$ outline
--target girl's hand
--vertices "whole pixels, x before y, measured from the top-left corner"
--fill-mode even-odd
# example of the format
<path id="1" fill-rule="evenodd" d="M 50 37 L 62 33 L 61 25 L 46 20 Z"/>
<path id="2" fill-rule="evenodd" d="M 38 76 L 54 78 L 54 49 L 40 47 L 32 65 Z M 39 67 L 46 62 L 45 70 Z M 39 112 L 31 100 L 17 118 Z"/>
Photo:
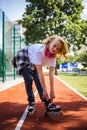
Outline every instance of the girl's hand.
<path id="1" fill-rule="evenodd" d="M 53 100 L 54 97 L 55 99 L 55 95 L 54 91 L 50 91 L 50 98 L 52 102 Z"/>
<path id="2" fill-rule="evenodd" d="M 46 89 L 43 89 L 43 98 L 47 98 L 45 99 L 49 100 L 49 97 Z"/>

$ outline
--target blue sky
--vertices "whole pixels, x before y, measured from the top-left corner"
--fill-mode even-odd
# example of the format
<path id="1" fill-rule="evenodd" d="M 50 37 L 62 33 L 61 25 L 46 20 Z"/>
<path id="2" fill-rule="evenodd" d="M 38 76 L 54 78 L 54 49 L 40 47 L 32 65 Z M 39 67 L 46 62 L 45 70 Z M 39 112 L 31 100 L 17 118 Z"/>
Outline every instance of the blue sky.
<path id="1" fill-rule="evenodd" d="M 5 10 L 5 13 L 11 21 L 14 21 L 22 18 L 23 13 L 25 12 L 26 4 L 25 0 L 0 0 L 0 7 L 4 12 Z M 84 3 L 85 9 L 83 11 L 82 18 L 87 19 L 87 0 L 83 0 L 83 5 Z"/>
<path id="2" fill-rule="evenodd" d="M 87 0 L 83 0 L 84 10 L 83 11 L 82 18 L 87 20 Z"/>
<path id="3" fill-rule="evenodd" d="M 26 4 L 25 0 L 0 0 L 0 6 L 1 10 L 3 10 L 9 19 L 12 21 L 19 19 L 21 19 L 24 12 L 25 12 Z"/>

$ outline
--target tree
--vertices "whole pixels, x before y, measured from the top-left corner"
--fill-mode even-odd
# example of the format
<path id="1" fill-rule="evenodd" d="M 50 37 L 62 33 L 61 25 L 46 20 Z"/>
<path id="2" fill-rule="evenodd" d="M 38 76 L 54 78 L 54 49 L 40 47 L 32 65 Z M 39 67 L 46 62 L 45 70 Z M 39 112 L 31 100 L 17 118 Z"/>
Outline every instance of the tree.
<path id="1" fill-rule="evenodd" d="M 85 44 L 84 40 L 85 38 L 84 31 L 83 31 L 85 27 L 83 29 L 82 22 L 80 16 L 80 15 L 82 12 L 83 8 L 82 4 L 82 0 L 39 0 L 41 1 L 35 0 L 26 0 L 27 4 L 26 6 L 26 10 L 23 16 L 22 22 L 21 20 L 18 22 L 22 23 L 23 27 L 27 28 L 26 29 L 25 33 L 26 42 L 27 40 L 29 44 L 30 43 L 40 42 L 45 38 L 50 35 L 55 34 L 61 35 L 67 41 L 69 48 L 72 44 L 72 48 L 75 52 L 76 49 L 80 49 L 81 45 L 82 44 L 84 43 Z M 86 27 L 86 24 L 85 25 Z"/>
<path id="2" fill-rule="evenodd" d="M 75 62 L 79 62 L 83 64 L 85 68 L 86 66 L 87 68 L 87 50 L 85 51 L 83 51 L 79 53 L 75 59 Z"/>

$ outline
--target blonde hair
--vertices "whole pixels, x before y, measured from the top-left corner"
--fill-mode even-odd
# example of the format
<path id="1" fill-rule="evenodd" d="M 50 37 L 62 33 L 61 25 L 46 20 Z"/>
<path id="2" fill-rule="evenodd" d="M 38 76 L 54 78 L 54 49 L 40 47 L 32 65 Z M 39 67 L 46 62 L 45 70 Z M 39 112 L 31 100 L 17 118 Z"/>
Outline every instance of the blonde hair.
<path id="1" fill-rule="evenodd" d="M 51 43 L 54 39 L 58 39 L 58 41 L 62 44 L 62 48 L 61 49 L 57 54 L 56 56 L 58 57 L 65 56 L 63 57 L 67 58 L 68 48 L 66 43 L 64 39 L 61 37 L 57 35 L 52 35 L 54 36 L 51 36 L 43 40 L 42 44 L 46 44 L 46 48 L 49 48 L 49 44 L 51 44 Z"/>

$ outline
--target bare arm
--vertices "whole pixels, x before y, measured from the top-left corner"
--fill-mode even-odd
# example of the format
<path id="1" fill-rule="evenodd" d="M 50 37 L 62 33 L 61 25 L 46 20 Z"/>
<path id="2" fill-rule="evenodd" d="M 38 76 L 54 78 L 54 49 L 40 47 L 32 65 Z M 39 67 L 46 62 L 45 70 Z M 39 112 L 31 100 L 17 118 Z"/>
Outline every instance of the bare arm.
<path id="1" fill-rule="evenodd" d="M 54 97 L 55 99 L 54 86 L 54 79 L 55 67 L 50 67 L 49 74 L 50 87 L 50 97 L 52 101 Z"/>

